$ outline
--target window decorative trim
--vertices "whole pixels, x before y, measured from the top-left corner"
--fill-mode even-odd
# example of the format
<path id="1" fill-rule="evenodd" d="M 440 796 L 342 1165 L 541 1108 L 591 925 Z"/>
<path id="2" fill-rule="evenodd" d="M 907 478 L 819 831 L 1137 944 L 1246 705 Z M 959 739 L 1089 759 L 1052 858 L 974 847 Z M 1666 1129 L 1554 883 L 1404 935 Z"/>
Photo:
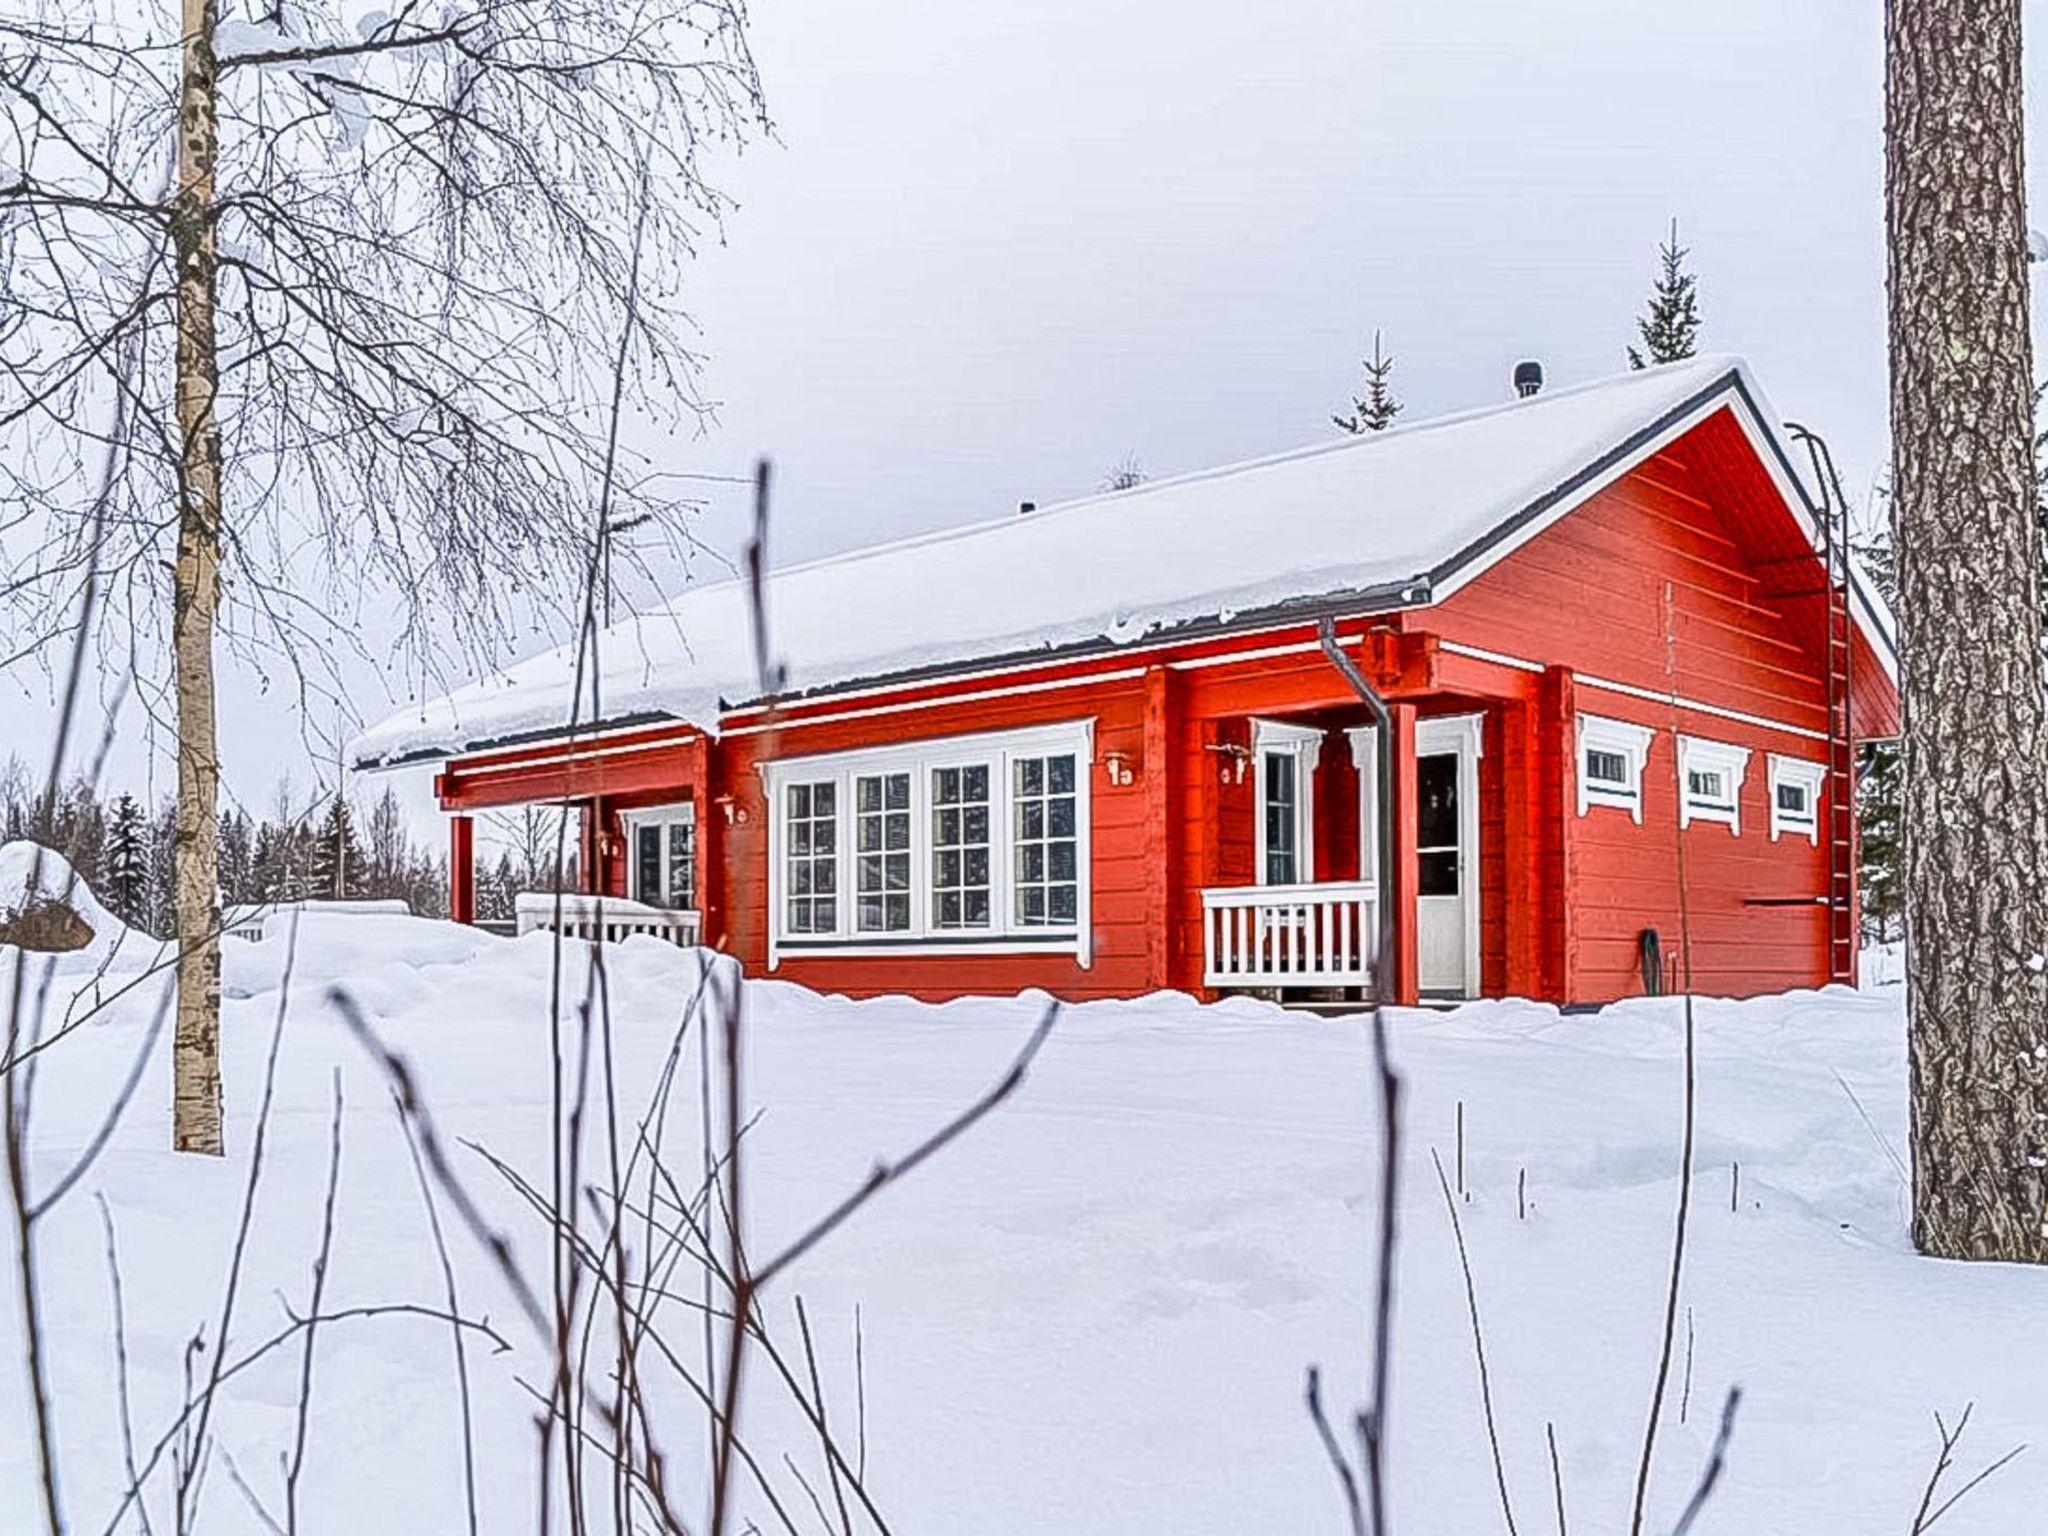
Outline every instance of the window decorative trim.
<path id="1" fill-rule="evenodd" d="M 690 869 L 690 907 L 684 910 L 696 910 L 702 901 L 698 882 L 702 879 L 695 848 L 696 808 L 694 800 L 626 809 L 620 815 L 624 840 L 628 898 L 649 905 L 668 907 L 667 894 L 674 881 L 675 843 L 667 828 L 681 825 L 692 829 L 688 858 Z M 642 889 L 638 833 L 643 827 L 661 827 L 659 859 L 661 889 L 651 896 Z"/>
<path id="2" fill-rule="evenodd" d="M 1319 727 L 1255 718 L 1252 723 L 1252 751 L 1254 767 L 1254 869 L 1257 885 L 1267 885 L 1269 847 L 1267 812 L 1269 793 L 1269 754 L 1291 756 L 1294 763 L 1294 804 L 1292 822 L 1296 867 L 1291 884 L 1313 883 L 1315 843 L 1314 775 L 1327 732 Z"/>
<path id="3" fill-rule="evenodd" d="M 1597 715 L 1581 714 L 1576 716 L 1578 814 L 1583 817 L 1596 805 L 1626 810 L 1638 825 L 1643 821 L 1642 779 L 1654 733 L 1651 727 Z M 1589 771 L 1589 759 L 1596 752 L 1620 758 L 1626 774 L 1623 780 L 1594 779 Z"/>
<path id="4" fill-rule="evenodd" d="M 1377 886 L 1379 866 L 1379 755 L 1381 748 L 1381 730 L 1377 724 L 1346 729 L 1346 734 L 1359 787 L 1359 870 L 1362 879 Z"/>
<path id="5" fill-rule="evenodd" d="M 875 747 L 774 759 L 756 766 L 766 792 L 770 970 L 794 954 L 874 955 L 1071 954 L 1084 968 L 1092 963 L 1091 898 L 1091 795 L 1095 721 L 1087 719 L 1048 726 L 923 739 Z M 1021 795 L 1014 765 L 1071 755 L 1074 759 L 1073 816 L 1075 921 L 1025 921 L 1019 894 L 1021 801 L 1034 798 L 1049 816 L 1048 797 L 1063 800 L 1066 792 Z M 945 769 L 987 767 L 989 919 L 985 926 L 941 926 L 937 856 L 935 776 Z M 857 780 L 907 774 L 910 783 L 909 926 L 860 929 Z M 792 785 L 834 783 L 837 920 L 831 932 L 799 932 L 789 927 L 787 788 Z M 1042 831 L 1035 840 L 1044 862 L 1065 838 Z"/>
<path id="6" fill-rule="evenodd" d="M 1696 821 L 1726 824 L 1734 834 L 1740 836 L 1740 801 L 1752 749 L 1710 739 L 1679 735 L 1678 744 L 1680 800 L 1679 818 L 1681 829 Z M 1719 787 L 1712 790 L 1694 788 L 1695 777 L 1713 781 Z"/>
<path id="7" fill-rule="evenodd" d="M 1818 844 L 1821 796 L 1827 772 L 1826 765 L 1820 762 L 1777 754 L 1770 754 L 1768 779 L 1771 841 L 1776 842 L 1782 836 L 1804 836 L 1813 846 Z M 1795 788 L 1803 792 L 1804 812 L 1790 811 L 1780 806 L 1779 797 L 1781 787 Z"/>

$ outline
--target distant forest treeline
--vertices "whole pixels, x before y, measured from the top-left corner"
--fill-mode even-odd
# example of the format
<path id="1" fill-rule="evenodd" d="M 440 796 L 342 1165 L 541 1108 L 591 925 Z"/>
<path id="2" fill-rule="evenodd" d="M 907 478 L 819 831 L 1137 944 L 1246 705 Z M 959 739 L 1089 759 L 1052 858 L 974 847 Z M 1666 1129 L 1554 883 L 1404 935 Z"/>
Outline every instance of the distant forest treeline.
<path id="1" fill-rule="evenodd" d="M 414 842 L 395 792 L 387 786 L 363 816 L 345 795 L 327 794 L 296 810 L 289 785 L 280 785 L 271 813 L 260 817 L 232 808 L 219 817 L 220 900 L 227 908 L 314 899 L 400 899 L 420 916 L 447 917 L 449 882 L 446 850 Z M 85 778 L 72 779 L 46 807 L 41 781 L 17 758 L 0 765 L 0 841 L 29 838 L 61 854 L 106 907 L 130 926 L 163 937 L 173 932 L 172 886 L 176 803 L 167 795 L 151 807 L 127 792 L 106 798 Z M 535 806 L 507 818 L 495 829 L 507 846 L 477 871 L 477 916 L 483 919 L 509 919 L 517 891 L 553 889 L 559 812 Z M 574 889 L 576 835 L 573 819 L 568 828 L 565 885 Z"/>

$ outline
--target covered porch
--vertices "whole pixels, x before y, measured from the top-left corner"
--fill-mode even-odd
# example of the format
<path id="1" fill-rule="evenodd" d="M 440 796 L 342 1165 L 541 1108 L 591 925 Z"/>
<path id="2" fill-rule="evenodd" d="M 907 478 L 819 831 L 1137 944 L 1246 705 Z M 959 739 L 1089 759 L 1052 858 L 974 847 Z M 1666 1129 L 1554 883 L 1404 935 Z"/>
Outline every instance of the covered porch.
<path id="1" fill-rule="evenodd" d="M 611 942 L 645 934 L 684 946 L 706 941 L 708 893 L 699 875 L 728 807 L 715 799 L 703 736 L 684 727 L 603 733 L 572 739 L 541 752 L 512 752 L 462 759 L 436 778 L 435 787 L 449 822 L 450 916 L 457 922 L 478 922 L 477 821 L 503 811 L 541 806 L 573 816 L 574 867 L 567 891 L 524 887 L 511 894 L 505 922 L 517 935 L 542 929 Z"/>
<path id="2" fill-rule="evenodd" d="M 1569 675 L 1472 652 L 1429 634 L 1389 625 L 1345 637 L 1343 647 L 1384 699 L 1390 719 L 1383 728 L 1325 656 L 1305 657 L 1299 670 L 1199 676 L 1187 688 L 1185 707 L 1208 765 L 1195 797 L 1207 825 L 1191 860 L 1197 925 L 1190 944 L 1205 992 L 1253 992 L 1307 1005 L 1387 1001 L 1409 1004 L 1505 994 L 1544 996 L 1553 990 L 1542 915 L 1561 899 L 1561 852 L 1543 831 L 1558 818 L 1569 757 L 1562 744 L 1569 713 Z"/>

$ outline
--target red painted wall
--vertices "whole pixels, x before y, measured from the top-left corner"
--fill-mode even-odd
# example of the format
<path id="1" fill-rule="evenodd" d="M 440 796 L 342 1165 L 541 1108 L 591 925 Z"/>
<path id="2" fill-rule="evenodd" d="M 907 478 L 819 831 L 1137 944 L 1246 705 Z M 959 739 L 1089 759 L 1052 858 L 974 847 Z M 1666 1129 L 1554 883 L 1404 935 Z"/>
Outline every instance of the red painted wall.
<path id="1" fill-rule="evenodd" d="M 1599 688 L 1589 678 L 1670 694 L 1817 732 L 1827 725 L 1819 635 L 1799 610 L 1813 603 L 1810 575 L 1760 555 L 1732 502 L 1735 476 L 1714 457 L 1722 445 L 1703 426 L 1587 502 L 1437 607 L 1411 618 L 1444 638 L 1574 670 L 1575 710 L 1650 725 L 1658 731 L 1646 768 L 1643 823 L 1605 806 L 1578 817 L 1569 736 L 1550 772 L 1566 824 L 1531 841 L 1538 852 L 1553 835 L 1563 851 L 1562 963 L 1570 1001 L 1601 1001 L 1640 993 L 1636 940 L 1643 927 L 1657 927 L 1668 955 L 1680 952 L 1675 730 L 1754 749 L 1742 792 L 1740 837 L 1721 824 L 1694 824 L 1683 833 L 1695 988 L 1704 992 L 1748 995 L 1823 982 L 1828 975 L 1822 910 L 1745 904 L 1825 892 L 1826 852 L 1801 838 L 1771 843 L 1767 753 L 1825 760 L 1825 742 Z"/>
<path id="2" fill-rule="evenodd" d="M 1163 914 L 1147 884 L 1145 798 L 1154 765 L 1143 761 L 1145 690 L 1142 680 L 1130 679 L 1002 699 L 935 705 L 918 710 L 806 725 L 797 716 L 776 731 L 726 737 L 715 746 L 722 781 L 746 819 L 724 828 L 723 868 L 726 921 L 719 939 L 754 974 L 768 974 L 767 803 L 758 766 L 771 759 L 1094 718 L 1096 761 L 1090 771 L 1093 962 L 1084 968 L 1072 955 L 922 955 L 879 957 L 814 954 L 784 955 L 774 977 L 856 996 L 895 992 L 934 1000 L 967 994 L 1004 994 L 1035 986 L 1069 999 L 1131 995 L 1168 983 L 1149 970 L 1148 933 Z M 1109 752 L 1122 752 L 1137 764 L 1136 782 L 1126 787 L 1111 786 L 1101 763 Z"/>
<path id="3" fill-rule="evenodd" d="M 1602 680 L 1818 732 L 1826 725 L 1815 562 L 1786 557 L 1787 522 L 1766 477 L 1728 418 L 1714 417 L 1434 607 L 1379 620 L 1355 651 L 1402 715 L 1486 711 L 1481 777 L 1481 975 L 1483 991 L 1595 1002 L 1638 993 L 1637 934 L 1656 926 L 1669 954 L 1681 951 L 1674 728 L 1752 748 L 1738 838 L 1721 824 L 1697 824 L 1682 835 L 1696 988 L 1743 995 L 1816 982 L 1827 974 L 1822 909 L 1749 904 L 1822 892 L 1826 852 L 1801 838 L 1770 841 L 1767 752 L 1820 759 L 1824 744 L 1781 729 L 1684 711 L 1597 685 Z M 1313 719 L 1332 728 L 1317 776 L 1320 878 L 1357 874 L 1356 777 L 1340 727 L 1364 718 L 1358 702 L 1303 629 L 1010 674 L 795 706 L 771 731 L 743 711 L 713 743 L 675 728 L 646 734 L 643 749 L 565 765 L 548 745 L 453 764 L 443 796 L 450 809 L 564 795 L 602 794 L 608 826 L 625 803 L 698 795 L 705 936 L 761 975 L 767 965 L 767 811 L 758 766 L 771 759 L 1093 718 L 1097 759 L 1090 772 L 1092 965 L 1055 955 L 785 956 L 776 976 L 856 996 L 891 991 L 932 998 L 1039 987 L 1075 999 L 1201 985 L 1201 888 L 1253 881 L 1253 773 L 1238 770 L 1254 714 Z M 1605 807 L 1577 815 L 1574 711 L 1638 721 L 1659 730 L 1646 770 L 1644 822 Z M 991 694 L 1096 668 L 1128 675 L 1039 691 L 945 701 L 942 692 Z M 1881 728 L 1896 700 L 1865 670 L 1857 694 L 1864 721 Z M 1135 765 L 1135 782 L 1113 786 L 1102 763 L 1113 752 Z M 1532 669 L 1454 653 L 1448 641 L 1536 664 Z M 612 861 L 604 881 L 622 889 L 623 860 Z M 1262 654 L 1217 662 L 1233 646 Z"/>

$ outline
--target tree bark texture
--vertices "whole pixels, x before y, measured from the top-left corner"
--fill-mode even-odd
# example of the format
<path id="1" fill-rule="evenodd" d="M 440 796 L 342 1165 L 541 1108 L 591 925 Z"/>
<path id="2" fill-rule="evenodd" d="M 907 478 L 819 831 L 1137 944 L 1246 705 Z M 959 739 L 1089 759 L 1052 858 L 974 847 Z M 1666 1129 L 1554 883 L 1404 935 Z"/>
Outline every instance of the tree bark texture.
<path id="1" fill-rule="evenodd" d="M 178 546 L 174 570 L 173 644 L 178 747 L 174 879 L 177 1003 L 173 1047 L 173 1143 L 181 1151 L 220 1155 L 223 1151 L 219 1049 L 220 981 L 218 862 L 218 759 L 213 639 L 219 592 L 222 477 L 221 445 L 217 422 L 215 169 L 218 131 L 214 0 L 183 0 L 183 36 L 178 127 L 179 175 L 171 226 L 177 269 L 176 409 L 181 439 Z"/>
<path id="2" fill-rule="evenodd" d="M 2042 761 L 2044 699 L 2032 434 L 2032 387 L 2022 139 L 2021 0 L 1891 0 L 1887 14 L 1886 112 L 1889 345 L 1895 529 L 1902 624 L 1908 997 L 1914 1242 L 1923 1252 L 1957 1258 L 2042 1261 L 2048 1053 L 2041 954 L 2048 946 L 2048 793 Z"/>

